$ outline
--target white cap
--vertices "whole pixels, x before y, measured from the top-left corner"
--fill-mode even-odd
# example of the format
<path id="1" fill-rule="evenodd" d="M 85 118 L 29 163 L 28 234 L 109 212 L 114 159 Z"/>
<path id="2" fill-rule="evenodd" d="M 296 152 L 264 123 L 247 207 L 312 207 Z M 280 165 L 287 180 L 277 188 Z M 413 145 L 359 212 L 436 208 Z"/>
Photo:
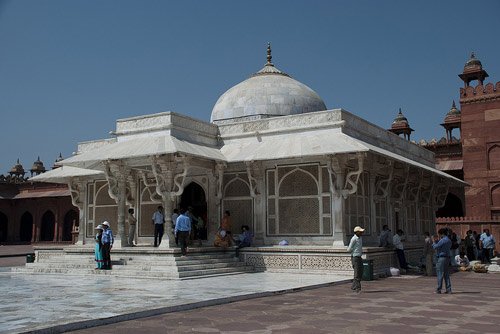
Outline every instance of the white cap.
<path id="1" fill-rule="evenodd" d="M 366 230 L 360 227 L 361 226 L 356 226 L 354 229 L 354 233 L 359 232 L 363 232 Z"/>
<path id="2" fill-rule="evenodd" d="M 109 221 L 105 221 L 101 224 L 104 226 L 108 226 L 109 228 L 110 224 L 107 222 Z"/>
<path id="3" fill-rule="evenodd" d="M 101 224 L 100 224 L 94 229 L 98 230 L 102 230 L 103 228 Z"/>

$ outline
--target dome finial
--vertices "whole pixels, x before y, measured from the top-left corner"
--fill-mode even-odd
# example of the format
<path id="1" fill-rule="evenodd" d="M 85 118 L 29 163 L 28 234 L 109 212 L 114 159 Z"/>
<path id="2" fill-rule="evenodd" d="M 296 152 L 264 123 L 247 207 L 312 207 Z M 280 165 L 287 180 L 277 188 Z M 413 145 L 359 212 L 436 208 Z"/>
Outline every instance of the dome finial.
<path id="1" fill-rule="evenodd" d="M 266 66 L 268 65 L 270 66 L 274 66 L 272 62 L 271 63 L 272 58 L 271 51 L 272 51 L 271 48 L 271 44 L 272 43 L 268 42 L 267 51 L 267 61 Z"/>

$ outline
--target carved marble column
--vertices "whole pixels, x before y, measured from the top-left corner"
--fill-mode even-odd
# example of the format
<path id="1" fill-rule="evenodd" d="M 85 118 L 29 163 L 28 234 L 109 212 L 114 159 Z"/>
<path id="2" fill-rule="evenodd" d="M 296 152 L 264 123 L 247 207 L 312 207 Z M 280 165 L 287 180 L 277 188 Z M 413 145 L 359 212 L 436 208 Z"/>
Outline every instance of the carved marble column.
<path id="1" fill-rule="evenodd" d="M 87 226 L 85 218 L 86 216 L 86 209 L 84 200 L 87 196 L 87 188 L 84 182 L 76 178 L 72 178 L 68 183 L 68 189 L 69 187 L 72 203 L 73 205 L 79 209 L 79 230 L 78 239 L 75 245 L 80 245 L 80 246 L 85 244 L 85 239 Z"/>
<path id="2" fill-rule="evenodd" d="M 266 226 L 265 207 L 265 200 L 262 189 L 265 189 L 264 175 L 263 170 L 262 162 L 253 162 L 246 162 L 247 175 L 248 177 L 250 188 L 250 194 L 254 201 L 253 205 L 254 219 L 254 243 L 258 245 L 264 245 L 264 239 Z"/>
<path id="3" fill-rule="evenodd" d="M 156 181 L 156 193 L 161 196 L 164 208 L 165 220 L 166 224 L 164 237 L 161 244 L 160 243 L 159 248 L 171 248 L 175 247 L 175 239 L 173 234 L 171 218 L 173 209 L 173 204 L 177 196 L 182 195 L 184 188 L 184 181 L 187 174 L 189 158 L 182 156 L 175 157 L 171 155 L 166 155 L 162 156 L 152 156 L 152 171 Z M 176 173 L 178 164 L 182 166 L 182 172 Z"/>
<path id="4" fill-rule="evenodd" d="M 127 245 L 128 242 L 125 230 L 126 208 L 126 181 L 131 169 L 122 162 L 124 161 L 108 161 L 104 163 L 105 165 L 105 175 L 108 182 L 108 192 L 111 198 L 115 200 L 117 204 L 117 231 L 115 235 L 115 241 L 113 245 L 114 248 L 120 248 Z"/>

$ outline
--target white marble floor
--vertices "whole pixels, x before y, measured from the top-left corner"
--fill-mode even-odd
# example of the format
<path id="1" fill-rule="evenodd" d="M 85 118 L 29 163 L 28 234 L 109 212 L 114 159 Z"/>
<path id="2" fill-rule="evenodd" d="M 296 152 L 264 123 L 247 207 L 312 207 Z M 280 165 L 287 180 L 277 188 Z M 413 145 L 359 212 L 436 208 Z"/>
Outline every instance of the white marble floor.
<path id="1" fill-rule="evenodd" d="M 109 277 L 82 277 L 66 275 L 33 275 L 10 273 L 7 268 L 0 268 L 0 333 L 15 333 L 52 328 L 53 332 L 88 327 L 101 323 L 109 323 L 151 315 L 228 302 L 235 300 L 267 295 L 283 291 L 310 287 L 349 280 L 348 276 L 343 275 L 272 273 L 253 273 L 179 281 Z"/>

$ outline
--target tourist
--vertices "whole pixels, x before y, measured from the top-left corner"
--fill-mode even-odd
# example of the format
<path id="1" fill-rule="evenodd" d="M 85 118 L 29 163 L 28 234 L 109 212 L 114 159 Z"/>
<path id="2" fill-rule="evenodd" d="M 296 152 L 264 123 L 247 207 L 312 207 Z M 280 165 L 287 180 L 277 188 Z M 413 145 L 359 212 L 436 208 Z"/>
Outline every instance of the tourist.
<path id="1" fill-rule="evenodd" d="M 450 253 L 451 266 L 457 266 L 457 263 L 455 262 L 455 258 L 458 254 L 459 256 L 459 239 L 456 233 L 454 232 L 450 229 L 449 232 L 450 232 L 449 236 L 452 243 Z"/>
<path id="2" fill-rule="evenodd" d="M 354 234 L 350 241 L 347 251 L 351 253 L 351 260 L 354 271 L 354 275 L 351 289 L 357 293 L 361 293 L 361 282 L 363 270 L 362 253 L 362 234 L 366 230 L 357 225 L 354 229 Z"/>
<path id="3" fill-rule="evenodd" d="M 469 260 L 471 260 L 471 261 L 476 259 L 475 254 L 475 240 L 472 233 L 472 230 L 468 230 L 465 237 L 463 242 L 466 254 Z"/>
<path id="4" fill-rule="evenodd" d="M 222 230 L 223 230 L 231 237 L 232 231 L 232 224 L 230 215 L 230 211 L 226 210 L 220 226 Z M 231 238 L 230 239 L 229 237 L 229 241 L 231 244 Z"/>
<path id="5" fill-rule="evenodd" d="M 471 265 L 470 267 L 470 262 L 467 256 L 464 251 L 461 251 L 459 255 L 456 255 L 455 260 L 460 271 L 468 271 L 472 269 Z"/>
<path id="6" fill-rule="evenodd" d="M 382 230 L 379 237 L 379 247 L 391 248 L 393 246 L 392 243 L 391 231 L 388 226 L 389 225 L 383 225 Z"/>
<path id="7" fill-rule="evenodd" d="M 129 207 L 128 212 L 128 221 L 129 227 L 128 242 L 128 246 L 132 247 L 135 246 L 134 241 L 136 234 L 136 226 L 137 220 L 134 216 L 134 209 Z"/>
<path id="8" fill-rule="evenodd" d="M 474 229 L 473 233 L 473 237 L 475 241 L 475 259 L 478 260 L 482 260 L 479 243 L 480 236 Z"/>
<path id="9" fill-rule="evenodd" d="M 113 269 L 112 268 L 111 264 L 110 251 L 111 251 L 114 240 L 113 234 L 109 224 L 106 220 L 102 224 L 103 230 L 101 242 L 102 244 L 102 255 L 104 264 L 102 269 L 109 270 Z"/>
<path id="10" fill-rule="evenodd" d="M 215 236 L 214 242 L 214 246 L 217 247 L 227 248 L 228 247 L 231 245 L 231 239 L 229 235 L 230 234 L 227 234 L 225 230 L 221 228 L 219 228 Z"/>
<path id="11" fill-rule="evenodd" d="M 241 228 L 242 233 L 238 235 L 238 239 L 236 239 L 236 249 L 235 256 L 239 258 L 239 250 L 242 248 L 251 246 L 253 235 L 249 230 L 249 229 L 248 225 L 243 225 Z"/>
<path id="12" fill-rule="evenodd" d="M 450 258 L 451 241 L 446 234 L 446 228 L 442 228 L 438 231 L 439 237 L 435 236 L 434 241 L 433 247 L 436 251 L 437 255 L 436 271 L 437 275 L 437 286 L 436 293 L 441 294 L 443 280 L 444 278 L 446 289 L 446 293 L 451 293 L 451 283 L 449 270 Z"/>
<path id="13" fill-rule="evenodd" d="M 101 242 L 102 240 L 102 235 L 103 229 L 102 225 L 99 224 L 95 229 L 97 231 L 95 237 L 95 259 L 96 265 L 95 270 L 103 269 L 103 265 L 102 246 Z"/>
<path id="14" fill-rule="evenodd" d="M 191 229 L 191 220 L 186 214 L 186 210 L 181 208 L 179 217 L 177 218 L 174 233 L 180 244 L 181 248 L 181 252 L 182 256 L 187 256 L 187 246 Z"/>
<path id="15" fill-rule="evenodd" d="M 483 232 L 480 237 L 480 248 L 482 251 L 482 263 L 487 264 L 491 264 L 491 258 L 493 257 L 493 253 L 495 248 L 495 244 L 496 242 L 494 238 L 490 233 L 489 229 L 484 229 Z"/>
<path id="16" fill-rule="evenodd" d="M 152 221 L 154 225 L 154 247 L 158 247 L 161 243 L 163 234 L 164 234 L 164 226 L 165 220 L 163 212 L 163 208 L 162 206 L 158 206 L 156 211 L 154 212 L 152 217 Z"/>
<path id="17" fill-rule="evenodd" d="M 424 239 L 423 256 L 425 268 L 425 275 L 428 276 L 432 276 L 433 274 L 433 259 L 434 251 L 432 246 L 433 242 L 429 232 L 424 232 Z"/>
<path id="18" fill-rule="evenodd" d="M 175 230 L 175 227 L 176 221 L 179 215 L 179 211 L 178 209 L 174 209 L 172 215 L 171 214 L 172 226 L 172 230 Z"/>
<path id="19" fill-rule="evenodd" d="M 403 243 L 404 239 L 403 237 L 404 233 L 402 229 L 398 229 L 393 237 L 393 245 L 394 245 L 399 264 L 400 268 L 400 269 L 404 269 L 406 272 L 409 268 L 405 256 Z"/>

